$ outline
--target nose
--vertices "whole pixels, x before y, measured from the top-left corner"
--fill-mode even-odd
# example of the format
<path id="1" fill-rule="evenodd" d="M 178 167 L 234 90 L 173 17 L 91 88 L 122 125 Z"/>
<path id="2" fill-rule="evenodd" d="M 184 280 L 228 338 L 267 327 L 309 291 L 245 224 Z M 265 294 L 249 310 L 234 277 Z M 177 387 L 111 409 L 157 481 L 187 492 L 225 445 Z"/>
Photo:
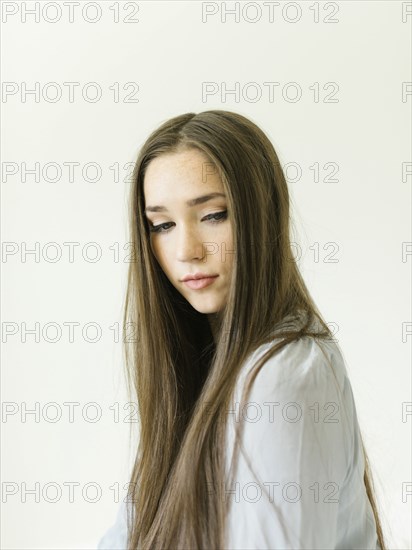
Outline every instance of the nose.
<path id="1" fill-rule="evenodd" d="M 189 225 L 181 225 L 177 231 L 178 235 L 176 249 L 176 254 L 178 261 L 186 262 L 195 259 L 201 260 L 204 256 L 204 244 L 199 234 Z"/>

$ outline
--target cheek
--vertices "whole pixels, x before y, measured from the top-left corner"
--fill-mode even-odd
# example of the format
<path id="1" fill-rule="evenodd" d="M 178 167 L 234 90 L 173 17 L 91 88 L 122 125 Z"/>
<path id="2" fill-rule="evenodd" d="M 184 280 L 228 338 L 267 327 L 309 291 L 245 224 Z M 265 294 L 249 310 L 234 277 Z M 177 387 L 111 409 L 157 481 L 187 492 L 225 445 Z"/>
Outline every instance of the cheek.
<path id="1" fill-rule="evenodd" d="M 222 240 L 227 251 L 233 251 L 233 246 L 234 248 L 233 242 L 233 238 L 231 229 L 228 229 L 223 236 L 223 238 Z"/>
<path id="2" fill-rule="evenodd" d="M 227 271 L 231 271 L 233 267 L 234 259 L 234 245 L 232 232 L 230 229 L 227 233 L 225 240 L 226 253 L 225 258 L 226 267 Z"/>
<path id="3" fill-rule="evenodd" d="M 162 248 L 161 244 L 154 239 L 150 239 L 150 246 L 154 256 L 162 269 L 167 271 L 167 256 Z"/>
<path id="4" fill-rule="evenodd" d="M 152 252 L 157 261 L 159 262 L 159 253 L 158 246 L 151 237 L 150 239 L 149 237 L 149 244 Z"/>

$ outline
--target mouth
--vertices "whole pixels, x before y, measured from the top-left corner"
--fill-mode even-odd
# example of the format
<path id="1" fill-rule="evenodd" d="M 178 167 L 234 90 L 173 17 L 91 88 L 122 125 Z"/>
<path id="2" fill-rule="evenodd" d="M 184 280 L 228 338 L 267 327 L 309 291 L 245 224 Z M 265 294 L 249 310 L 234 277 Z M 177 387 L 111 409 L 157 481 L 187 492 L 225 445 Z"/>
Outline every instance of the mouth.
<path id="1" fill-rule="evenodd" d="M 216 279 L 217 279 L 218 275 L 211 277 L 207 277 L 195 279 L 191 279 L 184 281 L 184 285 L 185 284 L 190 288 L 194 290 L 198 290 L 204 288 L 213 284 Z"/>

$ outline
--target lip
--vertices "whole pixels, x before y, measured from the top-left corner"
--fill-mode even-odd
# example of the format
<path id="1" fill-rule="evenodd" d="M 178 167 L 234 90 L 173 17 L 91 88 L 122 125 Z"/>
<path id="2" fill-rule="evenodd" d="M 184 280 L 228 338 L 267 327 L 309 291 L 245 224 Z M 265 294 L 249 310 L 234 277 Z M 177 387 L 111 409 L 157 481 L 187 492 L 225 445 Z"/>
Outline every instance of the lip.
<path id="1" fill-rule="evenodd" d="M 219 275 L 215 274 L 209 274 L 201 272 L 199 272 L 192 274 L 187 274 L 180 280 L 184 282 L 188 280 L 195 280 L 205 278 L 216 277 Z"/>
<path id="2" fill-rule="evenodd" d="M 194 290 L 196 290 L 204 288 L 212 284 L 217 279 L 218 275 L 214 276 L 204 277 L 194 279 L 190 279 L 183 281 L 188 287 Z"/>

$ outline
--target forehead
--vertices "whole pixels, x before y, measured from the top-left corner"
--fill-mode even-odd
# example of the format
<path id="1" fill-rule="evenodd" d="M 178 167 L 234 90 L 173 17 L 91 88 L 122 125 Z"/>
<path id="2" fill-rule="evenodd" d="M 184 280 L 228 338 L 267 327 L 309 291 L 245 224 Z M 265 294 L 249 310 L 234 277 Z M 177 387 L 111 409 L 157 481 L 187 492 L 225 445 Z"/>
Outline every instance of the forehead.
<path id="1" fill-rule="evenodd" d="M 187 187 L 203 185 L 205 189 L 222 189 L 222 183 L 217 169 L 215 165 L 202 151 L 194 148 L 178 152 L 162 154 L 151 161 L 146 169 L 144 180 L 144 189 L 145 193 L 150 193 L 162 190 L 165 186 L 170 190 L 178 185 Z"/>

